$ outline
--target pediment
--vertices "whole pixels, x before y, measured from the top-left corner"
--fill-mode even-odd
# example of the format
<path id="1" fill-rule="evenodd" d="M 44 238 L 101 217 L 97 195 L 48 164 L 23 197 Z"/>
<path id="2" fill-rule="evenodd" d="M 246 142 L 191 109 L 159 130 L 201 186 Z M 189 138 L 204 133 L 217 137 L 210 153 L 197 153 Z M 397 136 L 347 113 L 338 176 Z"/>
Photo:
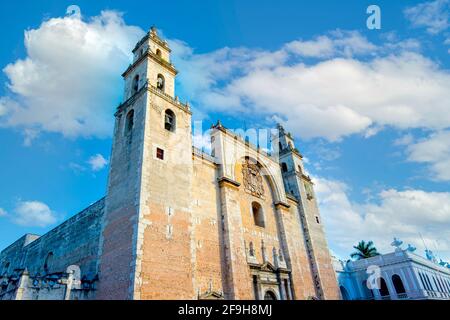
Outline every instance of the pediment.
<path id="1" fill-rule="evenodd" d="M 266 262 L 265 263 L 261 265 L 260 269 L 262 270 L 260 271 L 275 272 L 277 270 L 274 265 L 273 265 L 269 262 L 268 261 Z"/>

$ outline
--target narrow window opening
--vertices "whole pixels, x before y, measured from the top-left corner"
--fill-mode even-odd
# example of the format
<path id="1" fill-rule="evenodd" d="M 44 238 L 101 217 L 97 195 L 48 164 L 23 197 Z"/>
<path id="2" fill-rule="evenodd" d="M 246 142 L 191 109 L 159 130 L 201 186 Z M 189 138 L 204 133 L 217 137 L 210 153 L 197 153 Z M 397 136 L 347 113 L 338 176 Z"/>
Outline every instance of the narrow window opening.
<path id="1" fill-rule="evenodd" d="M 164 91 L 165 87 L 165 80 L 163 75 L 159 74 L 158 73 L 157 80 L 157 89 L 163 91 Z"/>
<path id="2" fill-rule="evenodd" d="M 130 110 L 127 115 L 126 117 L 125 128 L 125 132 L 126 134 L 130 134 L 132 132 L 134 125 L 134 110 Z"/>
<path id="3" fill-rule="evenodd" d="M 261 227 L 265 228 L 264 216 L 262 208 L 260 204 L 256 202 L 253 202 L 252 205 L 252 211 L 255 225 Z"/>
<path id="4" fill-rule="evenodd" d="M 161 160 L 164 160 L 164 150 L 159 148 L 157 148 L 156 153 L 157 158 Z"/>
<path id="5" fill-rule="evenodd" d="M 249 255 L 252 257 L 256 256 L 255 255 L 254 247 L 253 242 L 250 242 L 249 245 Z"/>
<path id="6" fill-rule="evenodd" d="M 165 128 L 166 130 L 171 132 L 175 132 L 176 126 L 176 117 L 173 111 L 169 109 L 165 111 Z"/>
<path id="7" fill-rule="evenodd" d="M 132 89 L 132 93 L 133 95 L 137 93 L 139 89 L 139 82 L 140 78 L 137 74 L 133 80 Z"/>

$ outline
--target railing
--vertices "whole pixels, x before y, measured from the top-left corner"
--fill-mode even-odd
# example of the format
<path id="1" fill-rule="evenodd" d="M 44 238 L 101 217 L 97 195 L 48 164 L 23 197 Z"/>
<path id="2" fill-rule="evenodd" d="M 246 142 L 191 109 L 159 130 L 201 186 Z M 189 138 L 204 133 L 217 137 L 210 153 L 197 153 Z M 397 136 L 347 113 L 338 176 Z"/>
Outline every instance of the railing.
<path id="1" fill-rule="evenodd" d="M 399 293 L 401 294 L 397 294 L 397 298 L 401 300 L 409 299 L 408 298 L 408 297 L 407 293 Z"/>
<path id="2" fill-rule="evenodd" d="M 198 156 L 202 158 L 203 159 L 211 161 L 211 162 L 215 163 L 215 158 L 211 155 L 198 148 L 193 146 L 193 154 Z"/>
<path id="3" fill-rule="evenodd" d="M 129 98 L 118 106 L 117 111 L 118 113 L 123 108 L 133 103 L 144 92 L 147 90 L 152 92 L 156 94 L 164 99 L 185 110 L 186 111 L 191 112 L 190 107 L 188 103 L 182 103 L 178 98 L 174 98 L 170 95 L 167 94 L 161 90 L 155 87 L 148 83 L 148 81 L 141 86 L 137 92 L 136 92 Z"/>
<path id="4" fill-rule="evenodd" d="M 444 292 L 440 292 L 428 290 L 423 290 L 424 295 L 433 298 L 440 299 L 444 299 L 446 300 L 450 298 L 450 296 L 449 294 Z"/>
<path id="5" fill-rule="evenodd" d="M 161 90 L 153 86 L 147 82 L 146 85 L 150 91 L 160 96 L 178 106 L 188 111 L 190 111 L 190 107 L 188 103 L 184 104 L 177 99 L 172 97 L 172 96 L 167 94 Z"/>

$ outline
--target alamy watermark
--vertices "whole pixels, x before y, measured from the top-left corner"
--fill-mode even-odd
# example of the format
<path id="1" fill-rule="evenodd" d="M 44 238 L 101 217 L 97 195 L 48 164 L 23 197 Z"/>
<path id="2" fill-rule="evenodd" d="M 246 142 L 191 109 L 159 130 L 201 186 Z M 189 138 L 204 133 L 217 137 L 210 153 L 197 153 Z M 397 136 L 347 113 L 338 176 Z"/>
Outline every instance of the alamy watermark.
<path id="1" fill-rule="evenodd" d="M 377 5 L 371 5 L 367 8 L 366 13 L 370 15 L 369 16 L 366 21 L 366 25 L 369 30 L 380 30 L 381 28 L 381 8 Z"/>
<path id="2" fill-rule="evenodd" d="M 368 289 L 373 290 L 379 290 L 381 287 L 381 270 L 379 266 L 377 265 L 370 265 L 366 270 L 366 272 L 369 276 L 366 282 L 366 285 Z"/>

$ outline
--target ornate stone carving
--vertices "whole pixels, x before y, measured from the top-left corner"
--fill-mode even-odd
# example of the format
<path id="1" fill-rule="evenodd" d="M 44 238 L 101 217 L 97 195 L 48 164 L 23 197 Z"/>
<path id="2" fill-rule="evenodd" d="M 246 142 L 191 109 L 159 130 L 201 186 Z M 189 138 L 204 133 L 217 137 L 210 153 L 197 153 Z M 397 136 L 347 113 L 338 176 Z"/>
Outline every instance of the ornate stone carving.
<path id="1" fill-rule="evenodd" d="M 152 108 L 158 112 L 160 114 L 162 114 L 163 110 L 163 108 L 155 103 L 151 103 Z"/>
<path id="2" fill-rule="evenodd" d="M 263 198 L 265 193 L 263 183 L 263 179 L 260 172 L 260 168 L 257 164 L 253 163 L 247 159 L 246 159 L 243 165 L 242 171 L 243 173 L 243 182 L 245 191 L 257 197 Z"/>

